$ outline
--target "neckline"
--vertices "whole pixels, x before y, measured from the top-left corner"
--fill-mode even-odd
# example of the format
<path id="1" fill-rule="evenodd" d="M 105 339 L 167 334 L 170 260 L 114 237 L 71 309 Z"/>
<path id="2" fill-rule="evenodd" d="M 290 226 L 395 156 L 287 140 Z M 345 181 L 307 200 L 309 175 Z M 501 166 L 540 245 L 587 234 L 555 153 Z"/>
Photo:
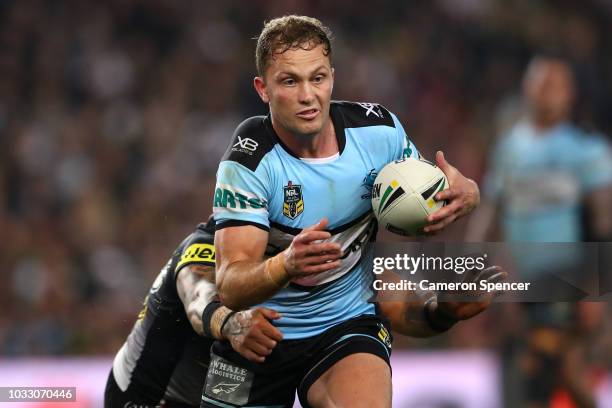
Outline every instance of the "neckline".
<path id="1" fill-rule="evenodd" d="M 339 108 L 338 104 L 333 101 L 330 104 L 330 118 L 334 127 L 334 128 L 339 150 L 335 155 L 324 158 L 316 158 L 304 160 L 304 158 L 301 158 L 290 149 L 280 138 L 272 126 L 271 117 L 270 113 L 265 117 L 264 122 L 266 128 L 276 143 L 277 143 L 291 156 L 302 161 L 313 160 L 327 160 L 333 157 L 333 160 L 343 154 L 346 143 L 344 120 L 342 113 Z"/>
<path id="2" fill-rule="evenodd" d="M 320 158 L 300 158 L 301 161 L 311 164 L 324 164 L 332 162 L 339 158 L 340 154 L 339 152 L 336 153 L 328 157 Z"/>

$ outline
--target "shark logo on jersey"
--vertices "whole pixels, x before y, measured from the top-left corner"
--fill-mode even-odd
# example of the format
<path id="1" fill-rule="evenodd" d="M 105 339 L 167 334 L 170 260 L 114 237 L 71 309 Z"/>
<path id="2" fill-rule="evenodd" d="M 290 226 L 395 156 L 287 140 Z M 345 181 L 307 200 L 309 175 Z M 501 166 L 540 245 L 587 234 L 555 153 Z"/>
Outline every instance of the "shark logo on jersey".
<path id="1" fill-rule="evenodd" d="M 367 191 L 368 192 L 362 195 L 361 196 L 362 199 L 371 199 L 372 197 L 372 189 L 374 185 L 375 180 L 378 174 L 375 170 L 376 169 L 371 169 L 367 175 L 363 178 L 362 185 Z"/>
<path id="2" fill-rule="evenodd" d="M 294 185 L 290 180 L 287 186 L 284 187 L 284 192 L 283 215 L 291 219 L 294 219 L 303 212 L 304 208 L 304 204 L 303 199 L 301 185 Z"/>

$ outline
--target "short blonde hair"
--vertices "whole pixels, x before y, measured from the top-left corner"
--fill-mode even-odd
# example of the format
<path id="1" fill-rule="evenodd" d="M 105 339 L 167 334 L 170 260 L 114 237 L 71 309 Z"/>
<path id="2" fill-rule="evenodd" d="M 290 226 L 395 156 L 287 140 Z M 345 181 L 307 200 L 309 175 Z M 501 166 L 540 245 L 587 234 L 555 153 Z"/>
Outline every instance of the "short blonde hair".
<path id="1" fill-rule="evenodd" d="M 291 49 L 302 49 L 309 50 L 321 44 L 324 46 L 324 51 L 325 55 L 331 58 L 331 31 L 316 18 L 305 16 L 289 15 L 274 19 L 265 23 L 261 33 L 257 38 L 256 55 L 256 64 L 258 75 L 263 76 L 270 60 L 276 54 L 281 54 Z"/>

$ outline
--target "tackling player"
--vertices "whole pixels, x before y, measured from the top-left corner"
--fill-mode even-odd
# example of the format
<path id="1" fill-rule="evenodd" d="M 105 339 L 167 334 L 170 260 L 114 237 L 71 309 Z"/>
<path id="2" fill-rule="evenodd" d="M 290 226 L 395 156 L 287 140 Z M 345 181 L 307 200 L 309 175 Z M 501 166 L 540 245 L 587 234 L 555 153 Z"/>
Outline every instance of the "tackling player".
<path id="1" fill-rule="evenodd" d="M 228 317 L 225 326 L 222 319 L 228 316 L 226 310 L 213 300 L 216 290 L 211 280 L 215 260 L 213 242 L 214 227 L 212 217 L 208 223 L 199 225 L 195 232 L 183 240 L 152 286 L 143 310 L 128 339 L 116 357 L 107 384 L 104 406 L 125 408 L 144 407 L 198 407 L 205 376 L 210 359 L 210 348 L 215 338 L 225 338 L 237 352 L 253 362 L 263 362 L 282 336 L 268 321 L 280 317 L 277 313 L 263 308 L 239 312 Z M 460 320 L 468 319 L 486 309 L 493 295 L 481 293 L 472 303 L 439 303 L 443 314 L 429 314 L 435 307 L 434 298 L 427 294 L 422 294 L 430 300 L 427 314 L 419 304 L 395 301 L 380 303 L 380 310 L 389 319 L 394 332 L 410 336 L 423 337 L 443 332 Z M 505 273 L 494 266 L 477 275 L 473 272 L 465 275 L 467 280 L 486 279 L 492 282 L 502 279 Z M 378 335 L 381 340 L 391 342 L 391 336 L 382 328 Z M 189 319 L 192 329 L 186 323 Z"/>
<path id="2" fill-rule="evenodd" d="M 267 22 L 258 39 L 256 57 L 258 74 L 253 83 L 263 102 L 269 104 L 270 116 L 249 118 L 237 127 L 227 152 L 219 166 L 213 207 L 216 221 L 217 285 L 222 302 L 236 311 L 256 304 L 279 311 L 282 317 L 274 322 L 285 336 L 263 364 L 252 364 L 222 342 L 215 342 L 202 399 L 202 407 L 265 405 L 270 406 L 291 406 L 296 388 L 302 406 L 391 406 L 390 339 L 379 333 L 388 333 L 388 324 L 377 305 L 368 301 L 372 296 L 371 273 L 364 266 L 377 228 L 368 197 L 370 187 L 362 180 L 395 159 L 420 156 L 396 116 L 376 103 L 330 102 L 334 78 L 328 29 L 311 17 L 288 16 Z M 435 197 L 450 203 L 431 216 L 424 232 L 435 233 L 459 217 L 470 212 L 479 202 L 478 187 L 446 162 L 442 153 L 437 153 L 436 160 L 452 186 Z M 430 301 L 426 309 L 429 321 L 445 321 L 443 309 Z M 221 383 L 233 385 L 226 392 L 216 393 L 214 388 Z M 276 255 L 264 261 L 264 252 L 275 249 Z M 414 305 L 423 313 L 423 303 Z"/>
<path id="3" fill-rule="evenodd" d="M 262 362 L 282 337 L 281 333 L 268 321 L 279 318 L 278 313 L 263 307 L 234 314 L 217 301 L 214 280 L 215 253 L 213 244 L 214 236 L 214 224 L 212 217 L 206 225 L 202 224 L 180 244 L 153 284 L 145 301 L 144 307 L 127 340 L 116 355 L 107 383 L 105 394 L 105 408 L 157 407 L 161 404 L 165 407 L 194 407 L 199 405 L 203 382 L 210 357 L 209 351 L 214 339 L 227 339 L 235 351 L 251 361 Z"/>

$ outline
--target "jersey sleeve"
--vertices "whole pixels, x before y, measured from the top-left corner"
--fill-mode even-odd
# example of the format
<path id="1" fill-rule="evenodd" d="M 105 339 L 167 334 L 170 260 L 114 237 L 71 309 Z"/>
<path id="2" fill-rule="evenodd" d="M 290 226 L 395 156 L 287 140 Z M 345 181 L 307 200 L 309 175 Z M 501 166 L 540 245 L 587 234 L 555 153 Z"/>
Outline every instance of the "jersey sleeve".
<path id="1" fill-rule="evenodd" d="M 213 212 L 217 230 L 232 226 L 253 225 L 265 230 L 269 230 L 268 207 L 270 200 L 269 174 L 264 163 L 267 155 L 274 147 L 274 143 L 267 130 L 264 117 L 253 117 L 244 121 L 236 128 L 227 150 L 218 168 L 213 203 Z"/>
<path id="2" fill-rule="evenodd" d="M 182 268 L 188 265 L 196 264 L 215 267 L 215 258 L 214 235 L 206 233 L 197 230 L 186 239 L 179 249 L 179 257 L 174 270 L 175 274 Z"/>
<path id="3" fill-rule="evenodd" d="M 230 226 L 245 225 L 254 225 L 266 230 L 269 230 L 268 207 L 269 197 L 264 176 L 234 161 L 223 161 L 219 166 L 214 196 L 213 209 L 217 230 Z"/>
<path id="4" fill-rule="evenodd" d="M 415 145 L 410 139 L 406 133 L 401 123 L 395 114 L 391 113 L 392 118 L 395 125 L 396 137 L 395 150 L 394 148 L 393 156 L 390 161 L 398 160 L 404 158 L 413 158 L 418 159 L 421 157 L 419 152 Z"/>
<path id="5" fill-rule="evenodd" d="M 591 137 L 587 142 L 582 144 L 581 153 L 581 158 L 578 169 L 578 174 L 583 190 L 587 192 L 612 184 L 612 155 L 610 147 L 606 140 L 600 137 Z"/>

